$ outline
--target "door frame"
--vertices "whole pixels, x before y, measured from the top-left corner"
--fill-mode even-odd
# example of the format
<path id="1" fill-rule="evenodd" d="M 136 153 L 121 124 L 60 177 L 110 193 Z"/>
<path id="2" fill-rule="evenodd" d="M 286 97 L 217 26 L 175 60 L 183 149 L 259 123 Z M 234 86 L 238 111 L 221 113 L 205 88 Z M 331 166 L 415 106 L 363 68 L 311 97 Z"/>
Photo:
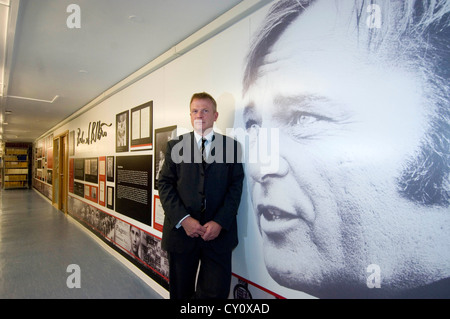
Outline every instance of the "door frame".
<path id="1" fill-rule="evenodd" d="M 53 178 L 58 178 L 58 185 L 59 189 L 57 199 L 55 193 L 55 187 L 53 187 L 52 194 L 52 203 L 55 208 L 62 211 L 67 214 L 68 183 L 68 153 L 69 149 L 68 146 L 68 142 L 69 130 L 53 137 L 53 158 L 58 160 L 58 171 L 53 173 Z M 59 140 L 59 152 L 55 147 L 55 143 Z"/>

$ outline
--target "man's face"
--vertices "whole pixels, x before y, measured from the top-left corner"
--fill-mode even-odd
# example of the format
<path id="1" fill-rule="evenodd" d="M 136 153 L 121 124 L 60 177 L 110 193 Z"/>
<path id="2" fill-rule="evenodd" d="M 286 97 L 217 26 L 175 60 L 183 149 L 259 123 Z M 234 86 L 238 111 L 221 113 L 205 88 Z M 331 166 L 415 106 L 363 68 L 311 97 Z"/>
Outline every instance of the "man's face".
<path id="1" fill-rule="evenodd" d="M 139 249 L 139 246 L 141 241 L 141 237 L 140 230 L 136 228 L 132 227 L 130 230 L 131 243 L 132 251 L 135 253 L 137 253 Z"/>
<path id="2" fill-rule="evenodd" d="M 126 124 L 125 119 L 123 114 L 117 124 L 118 126 L 118 127 L 117 131 L 119 136 L 124 136 L 126 131 Z"/>
<path id="3" fill-rule="evenodd" d="M 351 19 L 351 1 L 343 1 L 337 15 L 334 1 L 321 1 L 313 6 L 296 20 L 283 34 L 266 57 L 266 62 L 259 71 L 260 76 L 247 93 L 244 122 L 251 139 L 257 139 L 261 129 L 279 129 L 279 166 L 271 171 L 262 171 L 260 165 L 249 163 L 248 168 L 252 199 L 258 225 L 262 234 L 266 267 L 272 277 L 284 286 L 307 291 L 326 287 L 326 283 L 358 281 L 362 286 L 366 284 L 366 267 L 374 262 L 387 271 L 393 266 L 389 258 L 402 230 L 402 219 L 406 217 L 411 204 L 398 196 L 396 180 L 408 159 L 419 149 L 419 141 L 426 129 L 425 116 L 419 83 L 416 76 L 397 65 L 388 65 L 382 56 L 369 58 L 365 45 L 356 41 L 356 27 L 347 24 Z"/>
<path id="4" fill-rule="evenodd" d="M 202 134 L 206 131 L 212 128 L 214 123 L 218 117 L 218 112 L 214 112 L 213 103 L 208 99 L 194 99 L 190 105 L 190 109 L 191 123 L 194 129 L 197 133 Z"/>

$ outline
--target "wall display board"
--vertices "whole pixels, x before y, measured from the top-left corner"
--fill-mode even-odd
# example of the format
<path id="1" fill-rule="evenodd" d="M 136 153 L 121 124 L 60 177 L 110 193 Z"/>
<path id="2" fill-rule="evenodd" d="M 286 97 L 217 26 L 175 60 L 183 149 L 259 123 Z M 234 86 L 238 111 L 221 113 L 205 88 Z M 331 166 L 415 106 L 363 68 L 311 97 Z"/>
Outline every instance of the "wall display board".
<path id="1" fill-rule="evenodd" d="M 36 189 L 46 197 L 51 200 L 53 195 L 52 185 L 53 181 L 53 134 L 49 134 L 49 135 L 36 141 L 33 145 L 32 158 L 32 186 Z"/>
<path id="2" fill-rule="evenodd" d="M 107 199 L 107 205 L 106 205 L 108 209 L 114 210 L 114 187 L 110 186 L 107 186 L 107 195 L 106 193 Z"/>
<path id="3" fill-rule="evenodd" d="M 106 171 L 107 181 L 110 182 L 114 182 L 114 156 L 109 156 L 107 157 L 106 166 Z"/>
<path id="4" fill-rule="evenodd" d="M 96 186 L 88 185 L 84 185 L 84 197 L 89 200 L 93 202 L 98 202 L 98 187 Z"/>
<path id="5" fill-rule="evenodd" d="M 154 165 L 154 189 L 157 189 L 157 184 L 159 173 L 161 169 L 164 162 L 164 156 L 166 151 L 167 143 L 176 136 L 177 125 L 173 125 L 175 126 L 171 126 L 160 128 L 155 130 L 155 147 L 154 158 L 155 156 Z"/>
<path id="6" fill-rule="evenodd" d="M 153 114 L 153 102 L 151 101 L 131 109 L 131 150 L 134 151 L 152 149 L 153 145 L 153 120 L 152 122 Z"/>
<path id="7" fill-rule="evenodd" d="M 125 86 L 79 117 L 55 130 L 54 135 L 88 126 L 92 118 L 102 118 L 104 123 L 117 123 L 93 144 L 77 144 L 74 151 L 73 205 L 93 207 L 118 220 L 114 243 L 131 258 L 156 270 L 157 278 L 168 278 L 164 268 L 166 257 L 159 247 L 163 213 L 158 202 L 157 178 L 166 134 L 176 125 L 178 135 L 192 130 L 189 114 L 189 101 L 193 93 L 206 91 L 217 99 L 219 116 L 214 129 L 238 140 L 242 145 L 246 178 L 238 215 L 239 244 L 233 252 L 231 298 L 450 298 L 450 198 L 449 181 L 450 101 L 449 76 L 450 18 L 449 7 L 441 1 L 421 1 L 282 0 L 269 3 L 213 37 L 152 72 Z M 84 185 L 99 188 L 99 182 L 85 182 L 86 159 L 106 157 L 105 206 L 86 199 Z M 44 182 L 47 150 L 37 141 L 39 160 L 35 161 L 35 180 Z M 138 234 L 131 226 L 139 228 L 147 249 L 133 250 L 130 234 Z M 105 229 L 100 236 L 113 238 Z M 86 223 L 92 217 L 82 217 Z"/>
<path id="8" fill-rule="evenodd" d="M 129 112 L 128 110 L 116 115 L 116 152 L 127 152 L 129 149 Z"/>
<path id="9" fill-rule="evenodd" d="M 152 180 L 152 155 L 141 155 L 139 156 L 116 156 L 116 171 L 115 194 L 115 210 L 120 213 L 130 217 L 151 226 Z"/>
<path id="10" fill-rule="evenodd" d="M 164 215 L 165 217 L 164 211 L 161 204 L 160 199 L 158 195 L 154 195 L 153 210 L 153 225 L 155 229 L 162 232 L 164 223 Z"/>
<path id="11" fill-rule="evenodd" d="M 74 188 L 75 170 L 74 166 L 75 160 L 72 158 L 70 158 L 69 161 L 69 167 L 68 172 L 69 176 L 68 181 L 69 185 L 68 188 L 68 192 L 73 193 L 74 193 Z"/>
<path id="12" fill-rule="evenodd" d="M 100 174 L 100 179 L 103 179 L 99 185 L 99 162 L 103 168 L 105 160 L 101 157 L 102 161 L 97 158 L 91 158 L 71 158 L 69 161 L 69 176 L 68 180 L 69 186 L 69 192 L 73 193 L 90 201 L 95 202 L 99 202 L 99 195 L 102 195 L 102 200 L 100 204 L 104 203 L 104 193 L 100 193 L 104 188 L 104 174 Z"/>
<path id="13" fill-rule="evenodd" d="M 161 248 L 161 239 L 152 234 L 141 229 L 104 211 L 73 196 L 69 196 L 68 205 L 68 209 L 69 213 L 114 248 L 117 248 L 126 257 L 158 283 L 162 286 L 168 289 L 168 266 L 167 255 Z"/>
<path id="14" fill-rule="evenodd" d="M 84 188 L 84 184 L 79 182 L 74 182 L 73 193 L 81 197 L 84 197 L 85 192 Z"/>
<path id="15" fill-rule="evenodd" d="M 106 196 L 106 158 L 106 156 L 99 157 L 98 168 L 99 190 L 99 195 L 98 193 L 99 199 L 99 203 L 101 206 L 105 206 Z"/>
<path id="16" fill-rule="evenodd" d="M 94 183 L 98 183 L 98 158 L 86 158 L 88 159 L 84 159 L 84 180 L 88 182 Z"/>
<path id="17" fill-rule="evenodd" d="M 84 180 L 84 176 L 85 172 L 84 170 L 85 160 L 82 158 L 78 158 L 74 159 L 74 178 L 78 180 Z"/>

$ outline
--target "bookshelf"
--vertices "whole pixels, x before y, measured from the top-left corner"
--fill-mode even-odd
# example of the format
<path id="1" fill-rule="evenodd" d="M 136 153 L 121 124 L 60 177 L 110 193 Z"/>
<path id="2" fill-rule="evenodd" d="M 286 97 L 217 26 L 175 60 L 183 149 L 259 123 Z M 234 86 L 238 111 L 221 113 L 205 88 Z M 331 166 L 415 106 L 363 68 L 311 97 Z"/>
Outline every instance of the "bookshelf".
<path id="1" fill-rule="evenodd" d="M 3 189 L 24 188 L 29 188 L 29 146 L 17 146 L 11 147 L 5 146 L 5 152 L 3 158 L 3 163 L 4 167 L 3 174 Z"/>

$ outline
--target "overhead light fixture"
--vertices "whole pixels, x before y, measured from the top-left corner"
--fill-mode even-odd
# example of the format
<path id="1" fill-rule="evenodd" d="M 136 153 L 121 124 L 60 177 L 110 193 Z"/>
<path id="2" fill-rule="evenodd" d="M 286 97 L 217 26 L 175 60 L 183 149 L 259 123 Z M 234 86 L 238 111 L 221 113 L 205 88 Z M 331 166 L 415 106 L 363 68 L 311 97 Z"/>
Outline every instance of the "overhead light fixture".
<path id="1" fill-rule="evenodd" d="M 143 18 L 139 16 L 132 14 L 128 16 L 128 18 L 131 22 L 136 23 L 141 23 L 143 22 Z"/>
<path id="2" fill-rule="evenodd" d="M 55 102 L 59 97 L 59 95 L 55 95 L 53 99 L 51 100 L 46 100 L 33 98 L 17 96 L 6 96 L 9 98 L 20 99 L 33 101 L 38 102 L 50 103 L 51 104 Z"/>
<path id="3" fill-rule="evenodd" d="M 0 97 L 6 97 L 8 92 L 8 86 L 10 77 L 10 73 L 13 57 L 14 41 L 16 33 L 16 29 L 17 23 L 20 0 L 0 0 L 0 84 Z M 1 102 L 3 105 L 4 101 L 2 98 Z M 4 108 L 4 105 L 0 106 Z"/>
<path id="4" fill-rule="evenodd" d="M 6 59 L 7 49 L 8 24 L 9 21 L 10 0 L 2 0 L 0 3 L 0 43 L 0 81 L 1 85 L 0 86 L 0 95 L 2 98 L 4 94 L 5 72 Z"/>

